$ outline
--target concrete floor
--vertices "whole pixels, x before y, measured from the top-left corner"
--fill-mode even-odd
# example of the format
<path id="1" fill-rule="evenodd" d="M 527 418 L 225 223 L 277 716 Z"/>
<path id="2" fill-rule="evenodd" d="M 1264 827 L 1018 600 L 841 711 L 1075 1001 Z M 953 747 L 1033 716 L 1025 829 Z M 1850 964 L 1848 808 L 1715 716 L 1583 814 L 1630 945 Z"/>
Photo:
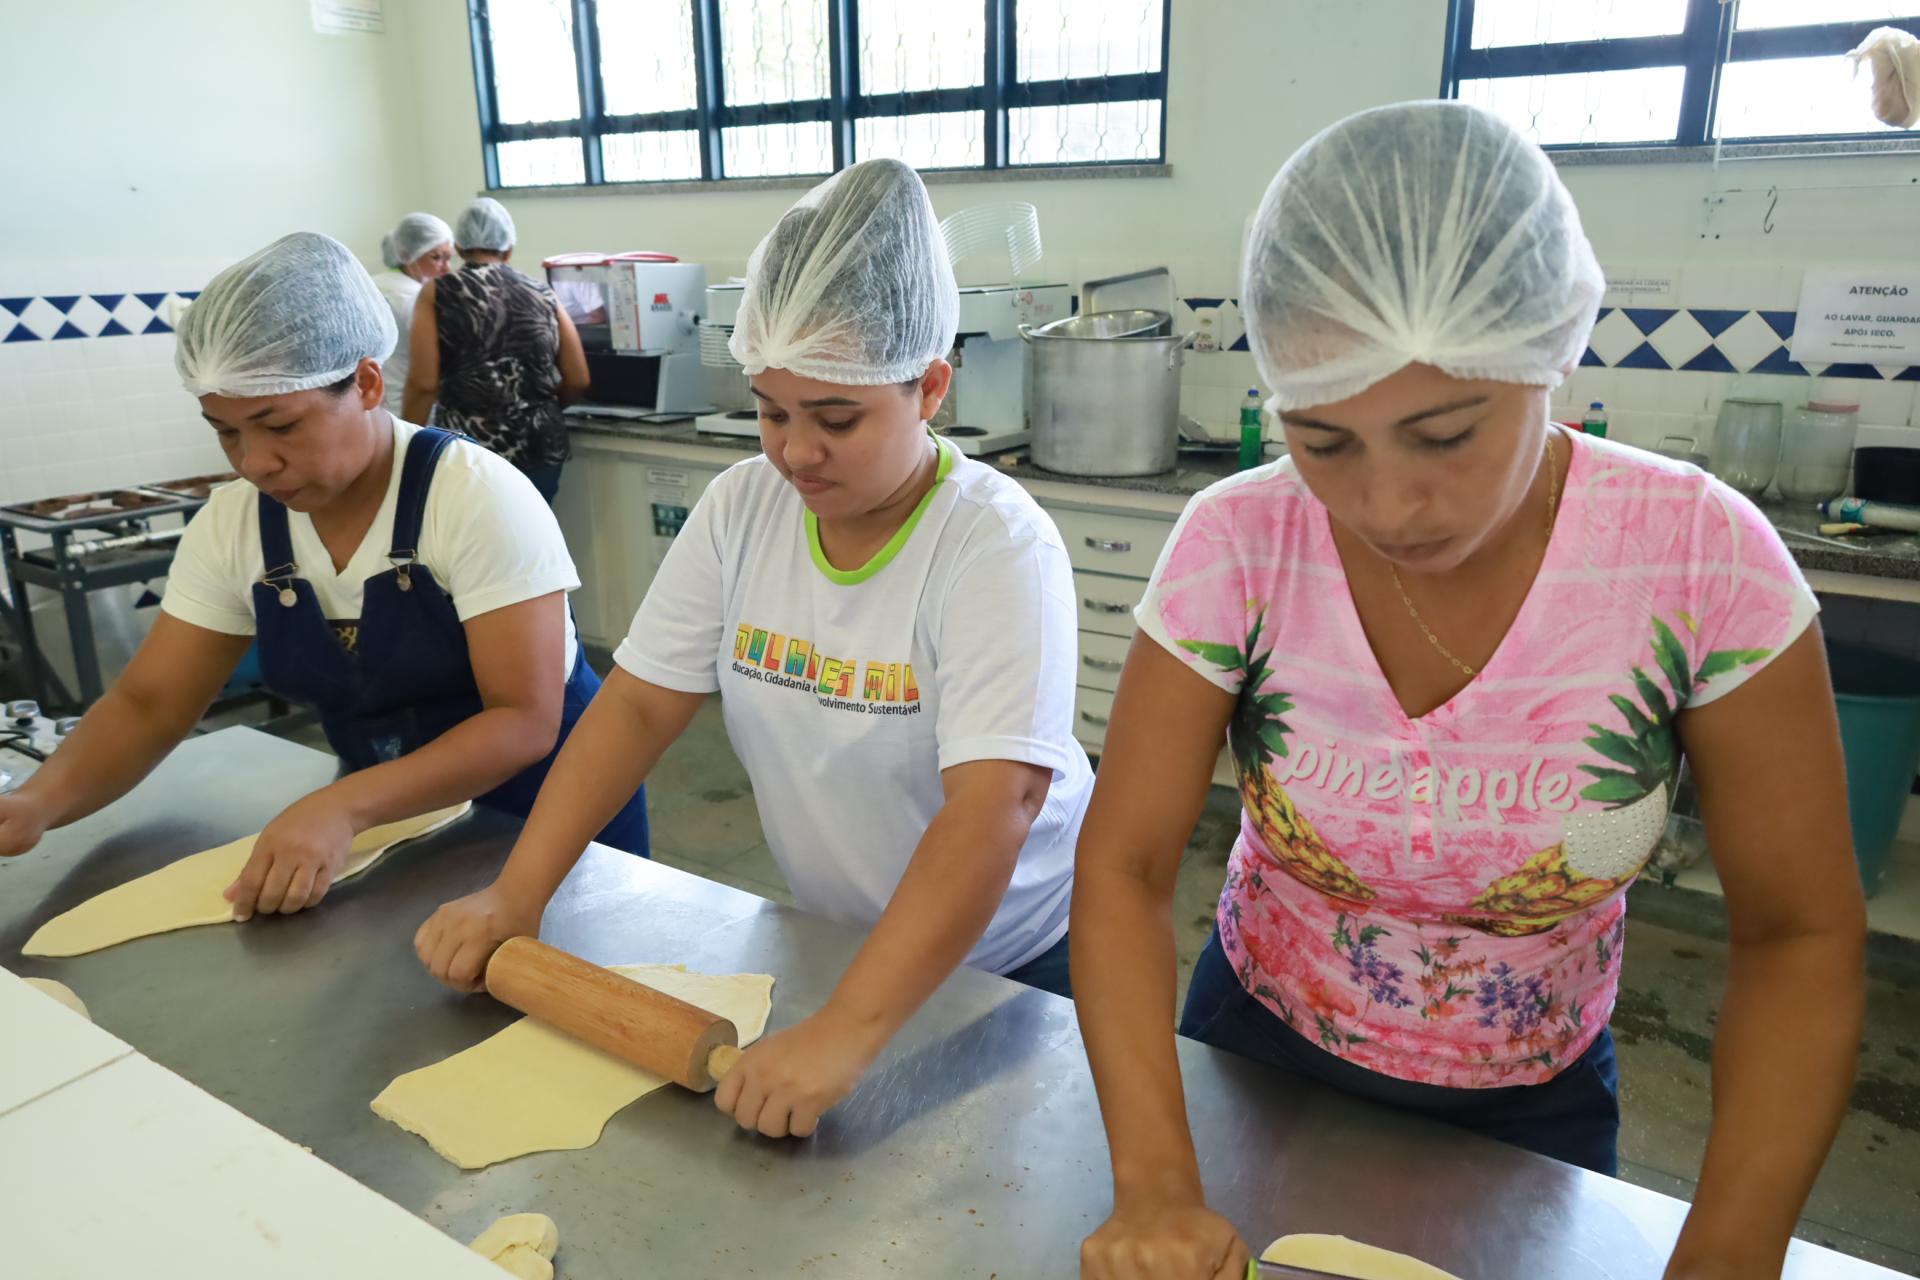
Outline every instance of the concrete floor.
<path id="1" fill-rule="evenodd" d="M 1622 1177 L 1685 1200 L 1693 1189 L 1709 1122 L 1709 1055 L 1718 999 L 1727 968 L 1719 906 L 1701 896 L 1646 885 L 1634 891 L 1621 990 L 1613 1024 L 1622 1078 Z M 1799 1234 L 1812 1241 L 1920 1276 L 1920 997 L 1920 949 L 1902 941 L 1876 947 L 1861 1067 L 1852 1107 L 1808 1206 Z M 666 754 L 649 785 L 654 854 L 662 862 L 783 903 L 792 900 L 764 841 L 748 781 L 727 741 L 716 701 L 710 701 L 681 740 Z M 1217 787 L 1186 853 L 1176 887 L 1175 910 L 1182 999 L 1193 961 L 1208 934 L 1237 822 L 1237 798 Z M 310 729 L 299 740 L 325 747 Z"/>

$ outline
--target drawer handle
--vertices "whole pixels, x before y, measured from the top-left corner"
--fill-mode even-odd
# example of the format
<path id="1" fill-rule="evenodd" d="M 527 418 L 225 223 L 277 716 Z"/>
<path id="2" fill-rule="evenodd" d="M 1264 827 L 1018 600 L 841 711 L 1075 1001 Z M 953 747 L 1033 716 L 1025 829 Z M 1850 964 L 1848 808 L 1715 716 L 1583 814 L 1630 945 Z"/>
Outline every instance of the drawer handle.
<path id="1" fill-rule="evenodd" d="M 1125 540 L 1115 540 L 1105 539 L 1089 536 L 1084 539 L 1086 547 L 1100 551 L 1114 553 L 1123 553 L 1130 552 L 1132 548 L 1132 542 Z"/>
<path id="2" fill-rule="evenodd" d="M 1083 605 L 1092 612 L 1115 615 L 1131 613 L 1131 606 L 1127 604 L 1098 601 L 1091 598 L 1083 598 Z"/>
<path id="3" fill-rule="evenodd" d="M 1109 722 L 1107 718 L 1096 716 L 1086 711 L 1082 711 L 1078 714 L 1083 721 L 1091 725 L 1102 728 L 1108 727 Z"/>
<path id="4" fill-rule="evenodd" d="M 1108 659 L 1101 659 L 1089 656 L 1083 656 L 1083 665 L 1090 669 L 1103 672 L 1116 673 L 1120 672 L 1124 665 L 1121 661 Z"/>

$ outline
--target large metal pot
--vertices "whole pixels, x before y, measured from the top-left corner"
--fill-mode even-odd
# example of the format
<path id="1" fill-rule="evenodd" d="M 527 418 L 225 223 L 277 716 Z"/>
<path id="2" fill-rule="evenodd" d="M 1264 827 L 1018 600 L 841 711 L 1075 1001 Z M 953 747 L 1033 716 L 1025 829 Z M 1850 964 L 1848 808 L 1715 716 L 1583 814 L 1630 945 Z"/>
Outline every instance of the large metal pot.
<path id="1" fill-rule="evenodd" d="M 1075 316 L 1037 328 L 1019 326 L 1032 355 L 1029 413 L 1032 461 L 1041 467 L 1068 475 L 1111 477 L 1149 475 L 1173 469 L 1177 458 L 1180 383 L 1185 349 L 1195 335 L 1146 336 L 1139 333 L 1146 317 L 1160 313 L 1133 311 Z M 1131 330 L 1136 337 L 1089 336 Z"/>

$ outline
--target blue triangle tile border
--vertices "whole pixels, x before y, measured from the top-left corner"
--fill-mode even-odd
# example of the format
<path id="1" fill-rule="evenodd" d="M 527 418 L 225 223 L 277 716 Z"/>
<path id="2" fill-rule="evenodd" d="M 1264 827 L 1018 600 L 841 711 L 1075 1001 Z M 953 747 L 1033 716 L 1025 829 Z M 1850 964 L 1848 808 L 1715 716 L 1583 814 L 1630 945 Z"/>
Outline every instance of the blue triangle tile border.
<path id="1" fill-rule="evenodd" d="M 1745 310 L 1715 309 L 1689 309 L 1694 319 L 1701 324 L 1710 337 L 1717 339 L 1747 314 Z"/>
<path id="2" fill-rule="evenodd" d="M 1613 367 L 1649 370 L 1670 371 L 1673 366 L 1649 343 L 1642 343 L 1619 360 Z"/>
<path id="3" fill-rule="evenodd" d="M 1746 373 L 1808 377 L 1814 372 L 1792 359 L 1787 346 L 1797 319 L 1792 310 L 1727 308 L 1599 307 L 1596 322 L 1620 310 L 1644 338 L 1683 312 L 1690 315 L 1713 341 L 1676 369 L 1649 344 L 1642 341 L 1611 365 L 1589 346 L 1580 354 L 1580 367 L 1728 374 L 1743 372 L 1718 345 L 1719 340 L 1749 315 L 1758 315 L 1782 343 Z M 1 344 L 175 333 L 163 314 L 169 296 L 191 301 L 202 295 L 200 290 L 163 291 L 22 295 L 0 296 L 0 310 L 20 320 L 36 301 L 43 301 L 62 318 L 57 331 L 45 336 L 18 322 L 0 340 Z M 1920 383 L 1920 364 L 1886 375 L 1870 364 L 1847 362 L 1816 369 L 1820 377 Z M 110 314 L 97 333 L 89 334 L 68 318 L 82 299 L 88 297 Z M 125 323 L 111 315 L 130 297 L 154 313 L 142 324 L 137 316 Z M 1191 308 L 1213 307 L 1240 300 L 1232 297 L 1197 296 L 1181 299 Z M 1246 353 L 1250 346 L 1244 334 L 1227 349 Z M 1078 314 L 1078 295 L 1072 299 L 1072 310 Z"/>
<path id="4" fill-rule="evenodd" d="M 1621 309 L 1635 326 L 1644 335 L 1650 335 L 1680 312 L 1678 308 L 1652 308 L 1626 307 Z"/>
<path id="5" fill-rule="evenodd" d="M 1725 354 L 1720 351 L 1718 347 L 1710 345 L 1681 366 L 1683 371 L 1734 373 L 1739 372 Z"/>

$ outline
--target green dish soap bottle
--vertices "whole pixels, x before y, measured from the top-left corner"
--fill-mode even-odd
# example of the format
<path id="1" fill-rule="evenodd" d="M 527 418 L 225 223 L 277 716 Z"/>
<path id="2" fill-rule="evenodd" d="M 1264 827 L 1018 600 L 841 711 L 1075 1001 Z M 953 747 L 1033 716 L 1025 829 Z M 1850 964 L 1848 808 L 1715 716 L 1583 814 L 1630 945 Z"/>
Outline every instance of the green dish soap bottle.
<path id="1" fill-rule="evenodd" d="M 1264 442 L 1262 402 L 1257 387 L 1249 390 L 1241 405 L 1239 418 L 1240 430 L 1238 457 L 1238 470 L 1245 470 L 1260 466 L 1264 461 Z"/>

